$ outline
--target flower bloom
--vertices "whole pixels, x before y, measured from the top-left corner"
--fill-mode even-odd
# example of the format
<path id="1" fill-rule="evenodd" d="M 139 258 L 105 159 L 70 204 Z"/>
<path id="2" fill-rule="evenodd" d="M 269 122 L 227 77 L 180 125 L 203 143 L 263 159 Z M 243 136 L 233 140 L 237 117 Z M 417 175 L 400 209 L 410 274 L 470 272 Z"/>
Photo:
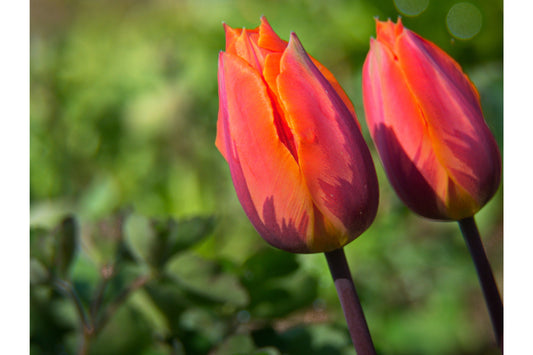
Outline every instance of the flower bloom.
<path id="1" fill-rule="evenodd" d="M 406 205 L 420 215 L 434 219 L 457 220 L 473 216 L 498 190 L 501 172 L 501 159 L 497 144 L 484 120 L 477 90 L 455 61 L 437 46 L 404 27 L 399 19 L 396 24 L 390 21 L 384 22 L 376 21 L 377 38 L 370 41 L 370 49 L 363 67 L 363 95 L 366 118 L 370 132 L 392 186 Z"/>
<path id="2" fill-rule="evenodd" d="M 228 163 L 236 193 L 245 212 L 260 235 L 271 245 L 290 252 L 307 253 L 332 251 L 349 243 L 370 226 L 376 214 L 378 202 L 378 188 L 376 175 L 369 151 L 361 134 L 353 106 L 345 93 L 329 71 L 306 53 L 296 35 L 292 32 L 289 43 L 280 39 L 263 16 L 260 27 L 252 30 L 235 29 L 225 25 L 226 51 L 220 52 L 218 64 L 219 106 L 216 145 Z"/>

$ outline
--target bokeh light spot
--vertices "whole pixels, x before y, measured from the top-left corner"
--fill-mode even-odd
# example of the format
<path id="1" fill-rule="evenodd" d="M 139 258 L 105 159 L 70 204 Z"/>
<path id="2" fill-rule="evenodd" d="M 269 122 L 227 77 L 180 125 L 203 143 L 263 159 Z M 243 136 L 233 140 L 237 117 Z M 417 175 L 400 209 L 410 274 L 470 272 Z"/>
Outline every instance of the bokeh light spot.
<path id="1" fill-rule="evenodd" d="M 446 20 L 447 28 L 451 35 L 459 39 L 471 39 L 480 32 L 482 24 L 482 15 L 479 9 L 473 4 L 466 2 L 454 4 L 449 11 Z"/>
<path id="2" fill-rule="evenodd" d="M 416 16 L 421 14 L 427 7 L 429 3 L 429 0 L 394 0 L 395 8 L 401 13 L 407 16 Z"/>

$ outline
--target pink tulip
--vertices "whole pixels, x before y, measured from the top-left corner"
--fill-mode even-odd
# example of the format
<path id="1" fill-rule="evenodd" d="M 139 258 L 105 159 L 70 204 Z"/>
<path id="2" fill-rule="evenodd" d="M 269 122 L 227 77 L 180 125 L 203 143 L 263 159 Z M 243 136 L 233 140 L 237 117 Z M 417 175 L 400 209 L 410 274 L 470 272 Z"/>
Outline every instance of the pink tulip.
<path id="1" fill-rule="evenodd" d="M 396 24 L 390 21 L 384 22 L 377 21 L 377 39 L 371 39 L 369 52 L 363 67 L 363 96 L 367 123 L 388 177 L 394 189 L 407 206 L 420 215 L 431 218 L 446 220 L 460 220 L 472 216 L 488 202 L 498 189 L 501 172 L 501 160 L 498 146 L 484 119 L 477 90 L 455 61 L 437 46 L 404 27 L 399 19 Z"/>
<path id="2" fill-rule="evenodd" d="M 353 106 L 341 87 L 329 71 L 306 53 L 296 35 L 292 32 L 289 43 L 280 39 L 263 16 L 259 28 L 251 30 L 232 28 L 226 25 L 226 51 L 219 54 L 218 78 L 220 99 L 216 145 L 228 163 L 237 195 L 247 215 L 260 235 L 270 244 L 286 251 L 304 253 L 332 251 L 346 245 L 369 227 L 375 216 L 378 203 L 378 185 L 372 160 L 360 131 Z"/>

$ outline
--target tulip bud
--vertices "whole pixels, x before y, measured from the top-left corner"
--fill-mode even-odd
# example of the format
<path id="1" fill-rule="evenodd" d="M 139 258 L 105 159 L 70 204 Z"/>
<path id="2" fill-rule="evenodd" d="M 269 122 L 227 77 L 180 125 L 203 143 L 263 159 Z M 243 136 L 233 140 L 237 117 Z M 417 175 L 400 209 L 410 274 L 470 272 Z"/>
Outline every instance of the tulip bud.
<path id="1" fill-rule="evenodd" d="M 377 21 L 377 39 L 371 39 L 369 52 L 363 67 L 363 95 L 366 118 L 370 132 L 392 186 L 406 205 L 418 214 L 429 218 L 447 220 L 458 220 L 472 216 L 486 204 L 498 189 L 501 172 L 501 160 L 499 150 L 495 140 L 484 120 L 477 90 L 455 61 L 437 46 L 404 27 L 399 19 L 396 24 L 390 21 L 384 22 Z"/>
<path id="2" fill-rule="evenodd" d="M 235 29 L 225 25 L 226 39 L 226 52 L 220 52 L 218 66 L 219 104 L 216 145 L 228 163 L 235 189 L 245 212 L 260 235 L 271 245 L 290 252 L 307 253 L 332 251 L 349 243 L 370 226 L 376 214 L 378 202 L 378 184 L 371 156 L 360 131 L 353 106 L 341 87 L 329 71 L 306 53 L 296 35 L 292 32 L 289 43 L 280 39 L 263 16 L 260 27 L 252 30 Z"/>

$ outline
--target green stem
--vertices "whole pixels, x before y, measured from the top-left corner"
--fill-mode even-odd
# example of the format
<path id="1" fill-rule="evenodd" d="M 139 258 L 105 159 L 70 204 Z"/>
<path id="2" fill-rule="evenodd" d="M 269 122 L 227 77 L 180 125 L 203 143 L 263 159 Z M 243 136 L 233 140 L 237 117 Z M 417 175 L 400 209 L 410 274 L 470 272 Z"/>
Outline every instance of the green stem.
<path id="1" fill-rule="evenodd" d="M 83 304 L 75 289 L 70 282 L 57 278 L 53 282 L 54 286 L 61 291 L 65 292 L 74 304 L 78 314 L 80 321 L 82 329 L 82 337 L 78 351 L 78 355 L 87 355 L 89 347 L 90 339 L 94 331 L 94 327 L 92 323 L 90 318 L 85 311 Z"/>
<path id="2" fill-rule="evenodd" d="M 94 300 L 92 303 L 90 310 L 91 317 L 95 320 L 95 328 L 98 328 L 97 320 L 98 318 L 98 313 L 102 304 L 103 300 L 104 293 L 106 289 L 109 282 L 115 273 L 115 269 L 113 264 L 106 265 L 100 270 L 101 278 L 99 284 L 96 289 Z"/>
<path id="3" fill-rule="evenodd" d="M 108 305 L 104 313 L 101 318 L 97 321 L 95 328 L 95 333 L 98 334 L 105 326 L 114 313 L 122 306 L 131 294 L 137 290 L 143 287 L 146 283 L 150 281 L 152 277 L 151 275 L 142 275 L 137 278 L 114 299 L 113 302 Z"/>
<path id="4" fill-rule="evenodd" d="M 93 327 L 92 323 L 90 319 L 86 313 L 82 302 L 75 289 L 70 283 L 70 282 L 57 278 L 53 282 L 54 286 L 60 290 L 66 293 L 68 297 L 72 300 L 74 304 L 82 325 L 84 332 L 89 332 L 89 333 L 93 331 Z"/>
<path id="5" fill-rule="evenodd" d="M 492 270 L 484 250 L 478 229 L 475 221 L 473 217 L 469 217 L 458 222 L 477 271 L 478 276 L 483 292 L 485 299 L 492 323 L 497 343 L 503 353 L 503 304 L 493 275 Z"/>
<path id="6" fill-rule="evenodd" d="M 84 331 L 82 339 L 80 343 L 79 349 L 77 354 L 80 355 L 86 355 L 89 353 L 90 339 L 92 335 L 93 334 Z"/>
<path id="7" fill-rule="evenodd" d="M 344 252 L 343 248 L 325 253 L 329 268 L 333 278 L 338 295 L 347 323 L 354 347 L 358 355 L 375 355 L 376 353 L 361 305 L 354 285 Z"/>

